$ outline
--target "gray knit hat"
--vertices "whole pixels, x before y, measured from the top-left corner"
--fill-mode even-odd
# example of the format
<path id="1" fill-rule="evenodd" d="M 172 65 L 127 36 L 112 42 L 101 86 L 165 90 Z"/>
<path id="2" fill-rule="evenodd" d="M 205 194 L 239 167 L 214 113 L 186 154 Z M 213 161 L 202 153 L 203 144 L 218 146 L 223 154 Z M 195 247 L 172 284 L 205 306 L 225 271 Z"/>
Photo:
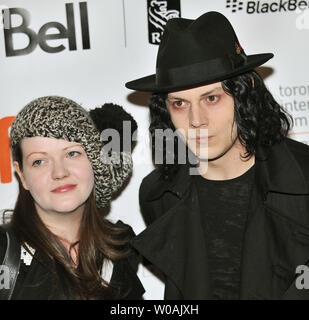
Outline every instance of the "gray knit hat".
<path id="1" fill-rule="evenodd" d="M 117 191 L 132 172 L 132 163 L 131 152 L 122 151 L 116 161 L 104 162 L 101 152 L 104 144 L 100 139 L 100 133 L 93 121 L 88 112 L 75 102 L 67 98 L 55 96 L 46 96 L 34 100 L 25 106 L 17 115 L 11 127 L 10 138 L 12 151 L 18 145 L 23 138 L 37 136 L 67 140 L 67 141 L 80 143 L 83 147 L 92 165 L 95 182 L 95 197 L 97 205 L 99 208 L 108 206 L 113 192 Z"/>

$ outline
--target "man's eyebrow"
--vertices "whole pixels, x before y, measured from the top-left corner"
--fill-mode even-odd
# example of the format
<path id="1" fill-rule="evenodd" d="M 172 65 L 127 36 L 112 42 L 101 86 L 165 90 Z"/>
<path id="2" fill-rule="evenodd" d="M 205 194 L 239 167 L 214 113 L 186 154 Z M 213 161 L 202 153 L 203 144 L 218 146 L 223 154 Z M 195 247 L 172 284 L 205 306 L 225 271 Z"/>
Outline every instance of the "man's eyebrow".
<path id="1" fill-rule="evenodd" d="M 217 91 L 221 91 L 219 90 L 223 88 L 221 87 L 218 87 L 214 88 L 211 90 L 202 94 L 201 97 L 205 96 L 210 95 Z"/>
<path id="2" fill-rule="evenodd" d="M 221 90 L 222 89 L 221 85 L 220 87 L 216 87 L 202 94 L 201 93 L 201 97 L 202 97 L 213 94 L 214 93 Z M 171 99 L 178 100 L 187 101 L 187 100 L 181 97 L 177 97 L 176 95 L 174 96 L 169 96 L 168 94 L 167 99 Z"/>
<path id="3" fill-rule="evenodd" d="M 173 96 L 167 96 L 167 100 L 171 100 L 171 99 L 175 100 L 179 100 L 188 102 L 189 101 L 181 97 Z"/>

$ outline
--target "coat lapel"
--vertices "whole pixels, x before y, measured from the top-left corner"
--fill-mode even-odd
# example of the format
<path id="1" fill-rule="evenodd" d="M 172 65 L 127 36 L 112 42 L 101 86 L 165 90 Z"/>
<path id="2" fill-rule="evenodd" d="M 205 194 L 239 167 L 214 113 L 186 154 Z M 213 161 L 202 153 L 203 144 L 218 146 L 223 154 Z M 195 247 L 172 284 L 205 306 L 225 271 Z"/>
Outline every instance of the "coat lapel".
<path id="1" fill-rule="evenodd" d="M 183 176 L 183 172 L 186 172 L 186 177 L 180 178 L 181 184 L 176 183 L 168 186 L 164 192 L 169 192 L 178 197 L 173 206 L 143 232 L 133 239 L 132 244 L 143 256 L 155 265 L 170 279 L 179 292 L 179 299 L 210 299 L 210 293 L 208 273 L 207 257 L 203 231 L 201 227 L 197 194 L 194 183 L 192 181 L 185 168 L 182 168 L 183 171 L 179 174 L 179 178 Z M 169 295 L 166 291 L 165 299 L 169 299 Z"/>
<path id="2" fill-rule="evenodd" d="M 309 256 L 309 239 L 306 247 L 297 245 L 296 237 L 301 232 L 309 235 L 308 210 L 308 187 L 301 169 L 296 160 L 289 150 L 286 144 L 282 143 L 270 149 L 260 149 L 256 157 L 256 166 L 255 185 L 252 193 L 250 210 L 246 226 L 244 242 L 242 266 L 241 299 L 277 299 L 282 298 L 289 287 L 293 287 L 293 282 L 295 278 L 295 269 L 298 264 L 305 264 Z"/>

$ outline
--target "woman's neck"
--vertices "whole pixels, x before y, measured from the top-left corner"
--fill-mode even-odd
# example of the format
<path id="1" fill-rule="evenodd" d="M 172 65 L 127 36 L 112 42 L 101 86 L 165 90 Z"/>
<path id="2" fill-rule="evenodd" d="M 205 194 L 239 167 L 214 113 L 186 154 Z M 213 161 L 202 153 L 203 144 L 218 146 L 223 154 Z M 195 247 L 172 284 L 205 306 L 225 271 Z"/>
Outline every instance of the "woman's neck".
<path id="1" fill-rule="evenodd" d="M 57 236 L 64 246 L 69 250 L 73 244 L 79 241 L 79 236 L 80 226 L 84 210 L 84 205 L 78 208 L 73 212 L 68 213 L 50 212 L 43 211 L 36 203 L 35 205 L 36 209 L 41 219 L 44 224 L 53 234 Z"/>

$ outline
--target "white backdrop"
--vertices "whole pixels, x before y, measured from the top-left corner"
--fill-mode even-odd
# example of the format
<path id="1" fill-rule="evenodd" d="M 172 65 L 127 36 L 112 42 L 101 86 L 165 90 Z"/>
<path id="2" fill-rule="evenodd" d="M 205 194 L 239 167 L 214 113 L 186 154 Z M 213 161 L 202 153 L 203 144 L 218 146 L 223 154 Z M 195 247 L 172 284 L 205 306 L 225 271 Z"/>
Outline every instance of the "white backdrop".
<path id="1" fill-rule="evenodd" d="M 70 36 L 75 30 L 76 40 L 76 50 L 69 50 L 74 44 L 74 36 L 69 42 L 67 38 L 47 40 L 46 45 L 64 50 L 55 53 L 45 52 L 39 45 L 31 52 L 20 55 L 11 55 L 5 46 L 4 28 L 8 27 L 6 14 L 4 22 L 0 27 L 0 149 L 0 209 L 13 208 L 17 193 L 17 183 L 14 177 L 10 178 L 12 171 L 8 156 L 8 123 L 26 103 L 40 96 L 49 95 L 61 95 L 72 99 L 89 109 L 107 102 L 112 102 L 121 105 L 134 116 L 139 125 L 138 142 L 133 154 L 134 166 L 134 173 L 127 187 L 113 203 L 109 218 L 113 220 L 120 219 L 132 226 L 137 234 L 145 228 L 139 209 L 138 198 L 138 190 L 141 180 L 153 169 L 147 131 L 149 124 L 147 102 L 148 95 L 132 92 L 124 87 L 125 82 L 155 72 L 155 62 L 158 46 L 148 42 L 148 6 L 146 0 L 90 0 L 86 1 L 68 0 L 0 0 L 1 9 L 10 8 L 20 8 L 12 18 L 12 27 L 24 26 L 28 33 L 37 34 L 42 26 L 50 22 L 59 22 L 48 29 L 45 34 L 57 34 L 61 28 L 64 36 L 69 23 Z M 191 0 L 179 0 L 182 17 L 194 19 L 207 11 L 213 10 L 220 11 L 228 17 L 234 26 L 239 39 L 247 54 L 273 52 L 276 56 L 267 63 L 261 71 L 270 90 L 281 104 L 294 116 L 295 125 L 291 137 L 309 144 L 309 81 L 308 77 L 309 25 L 309 1 L 288 0 L 283 1 Z M 146 289 L 145 299 L 161 299 L 163 295 L 163 284 L 144 268 L 140 266 L 139 275 Z M 25 48 L 29 45 L 29 37 L 23 31 L 11 35 L 13 51 Z M 163 15 L 164 6 L 168 3 L 168 11 L 172 12 L 174 1 L 154 1 L 156 6 L 161 6 L 161 17 L 168 14 Z M 66 20 L 66 2 L 70 11 L 73 7 L 75 27 L 71 27 L 72 19 Z M 80 4 L 88 11 L 82 20 L 83 28 L 81 27 Z M 89 34 L 90 48 L 83 42 L 82 29 L 84 33 L 84 41 Z M 20 11 L 24 15 L 28 12 L 29 20 L 21 18 Z M 32 43 L 39 37 L 33 36 Z"/>

